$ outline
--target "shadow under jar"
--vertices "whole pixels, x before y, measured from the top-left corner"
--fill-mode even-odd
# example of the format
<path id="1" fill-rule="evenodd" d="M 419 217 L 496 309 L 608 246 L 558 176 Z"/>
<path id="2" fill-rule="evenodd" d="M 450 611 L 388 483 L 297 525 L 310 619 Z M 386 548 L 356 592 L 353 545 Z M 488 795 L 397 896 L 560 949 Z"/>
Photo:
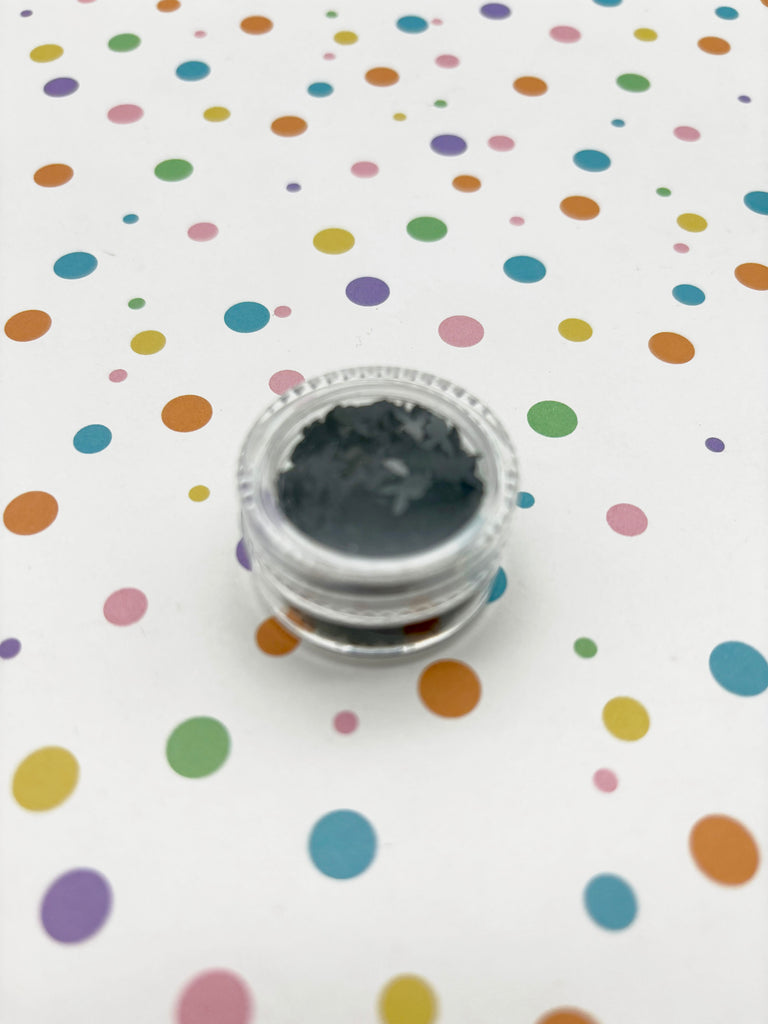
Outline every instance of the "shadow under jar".
<path id="1" fill-rule="evenodd" d="M 390 657 L 420 651 L 454 634 L 476 616 L 486 604 L 498 568 L 517 494 L 517 463 L 513 447 L 502 425 L 485 405 L 461 387 L 429 373 L 393 367 L 362 367 L 331 372 L 308 380 L 281 395 L 252 426 L 241 451 L 238 472 L 243 538 L 252 563 L 252 582 L 274 616 L 292 632 L 327 651 L 373 658 Z"/>

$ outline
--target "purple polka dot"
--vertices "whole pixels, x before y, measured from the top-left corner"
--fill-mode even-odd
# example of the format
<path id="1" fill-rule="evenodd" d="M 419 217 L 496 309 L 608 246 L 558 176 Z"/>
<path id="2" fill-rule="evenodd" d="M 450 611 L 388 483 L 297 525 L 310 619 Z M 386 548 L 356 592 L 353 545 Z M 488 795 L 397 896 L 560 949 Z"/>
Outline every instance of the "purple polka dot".
<path id="1" fill-rule="evenodd" d="M 705 440 L 705 445 L 708 450 L 717 453 L 722 452 L 725 448 L 725 444 L 720 438 L 714 437 L 710 437 Z"/>
<path id="2" fill-rule="evenodd" d="M 383 280 L 373 277 L 361 277 L 350 281 L 345 290 L 347 298 L 352 302 L 361 306 L 373 306 L 378 305 L 386 301 L 390 294 L 389 286 Z"/>
<path id="3" fill-rule="evenodd" d="M 447 156 L 451 156 L 463 154 L 467 148 L 467 142 L 462 138 L 455 135 L 446 134 L 434 137 L 430 144 L 431 149 L 436 153 Z"/>
<path id="4" fill-rule="evenodd" d="M 294 182 L 292 182 L 286 185 L 286 190 L 291 193 L 295 193 L 301 191 L 301 184 Z"/>
<path id="5" fill-rule="evenodd" d="M 248 571 L 251 571 L 252 565 L 245 543 L 244 539 L 241 538 L 236 547 L 236 556 L 237 560 L 242 567 Z"/>
<path id="6" fill-rule="evenodd" d="M 31 16 L 33 12 L 29 9 L 25 9 L 20 12 L 20 16 L 23 17 L 27 17 Z"/>
<path id="7" fill-rule="evenodd" d="M 63 97 L 71 95 L 79 88 L 79 84 L 76 80 L 66 77 L 59 77 L 51 80 L 44 85 L 44 91 L 48 96 L 55 97 Z"/>
<path id="8" fill-rule="evenodd" d="M 44 897 L 41 908 L 42 925 L 51 938 L 64 943 L 80 942 L 91 937 L 102 927 L 110 912 L 112 903 L 112 893 L 108 882 L 100 873 L 89 869 L 75 869 L 62 875 L 51 884 Z"/>
<path id="9" fill-rule="evenodd" d="M 8 638 L 0 642 L 0 658 L 5 659 L 10 659 L 16 657 L 19 653 L 21 649 L 21 642 L 15 638 Z"/>
<path id="10" fill-rule="evenodd" d="M 506 4 L 498 3 L 487 3 L 480 7 L 480 13 L 485 17 L 490 19 L 499 20 L 504 19 L 510 16 L 511 10 Z"/>
<path id="11" fill-rule="evenodd" d="M 738 98 L 739 102 L 746 103 L 750 103 L 752 98 L 747 95 L 739 95 Z"/>

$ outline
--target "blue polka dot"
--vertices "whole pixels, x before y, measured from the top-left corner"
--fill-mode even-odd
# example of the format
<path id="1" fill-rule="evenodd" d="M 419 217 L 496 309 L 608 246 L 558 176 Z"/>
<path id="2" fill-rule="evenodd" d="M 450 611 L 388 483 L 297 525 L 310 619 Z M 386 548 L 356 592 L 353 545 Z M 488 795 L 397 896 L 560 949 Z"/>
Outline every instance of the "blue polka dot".
<path id="1" fill-rule="evenodd" d="M 428 24 L 424 18 L 418 16 L 410 15 L 399 18 L 396 22 L 396 27 L 400 30 L 406 33 L 421 33 L 427 30 Z"/>
<path id="2" fill-rule="evenodd" d="M 626 123 L 623 119 L 618 118 L 611 120 L 611 124 L 616 127 L 624 127 Z"/>
<path id="3" fill-rule="evenodd" d="M 308 86 L 307 91 L 311 96 L 319 98 L 327 97 L 333 93 L 333 87 L 331 84 L 324 82 L 315 82 Z"/>
<path id="4" fill-rule="evenodd" d="M 61 256 L 53 265 L 54 273 L 62 279 L 78 279 L 90 275 L 97 267 L 98 261 L 92 254 L 84 252 L 73 252 Z"/>
<path id="5" fill-rule="evenodd" d="M 138 215 L 134 214 L 127 214 L 122 218 L 124 223 L 128 224 L 132 224 L 137 223 L 139 219 Z"/>
<path id="6" fill-rule="evenodd" d="M 494 579 L 488 598 L 488 603 L 496 602 L 505 592 L 507 588 L 507 577 L 504 569 L 500 567 Z"/>
<path id="7" fill-rule="evenodd" d="M 179 65 L 176 69 L 176 74 L 179 79 L 186 81 L 197 81 L 206 78 L 210 73 L 210 68 L 208 64 L 200 61 L 188 61 Z"/>
<path id="8" fill-rule="evenodd" d="M 682 304 L 692 306 L 701 305 L 705 300 L 705 293 L 699 288 L 693 285 L 687 284 L 681 284 L 675 286 L 672 290 L 672 294 L 675 299 Z"/>
<path id="9" fill-rule="evenodd" d="M 323 874 L 336 879 L 345 879 L 355 877 L 367 869 L 375 857 L 377 845 L 376 835 L 369 821 L 357 812 L 349 810 L 338 810 L 329 813 L 318 820 L 312 829 L 309 840 L 309 854 L 314 864 Z"/>
<path id="10" fill-rule="evenodd" d="M 528 492 L 522 491 L 517 494 L 516 503 L 518 507 L 525 509 L 532 507 L 535 502 L 534 496 Z"/>
<path id="11" fill-rule="evenodd" d="M 224 315 L 225 324 L 232 330 L 241 333 L 251 333 L 260 330 L 269 322 L 270 314 L 265 306 L 257 302 L 246 301 L 234 304 L 228 308 Z"/>
<path id="12" fill-rule="evenodd" d="M 104 450 L 110 443 L 112 439 L 112 434 L 109 428 L 100 424 L 90 424 L 77 431 L 73 438 L 73 444 L 76 450 L 85 454 L 93 454 Z"/>
<path id="13" fill-rule="evenodd" d="M 611 166 L 611 161 L 607 154 L 600 151 L 589 149 L 585 149 L 574 154 L 573 161 L 580 169 L 593 172 L 597 172 L 604 171 Z"/>
<path id="14" fill-rule="evenodd" d="M 593 2 L 599 6 L 604 7 L 616 7 L 621 4 L 622 0 L 593 0 Z"/>
<path id="15" fill-rule="evenodd" d="M 745 643 L 737 641 L 727 641 L 716 646 L 710 654 L 709 667 L 714 679 L 727 691 L 740 696 L 754 696 L 768 690 L 768 663 L 761 653 L 753 647 Z"/>
<path id="16" fill-rule="evenodd" d="M 531 283 L 541 281 L 546 274 L 545 264 L 533 257 L 520 255 L 507 259 L 503 266 L 504 273 L 512 280 L 523 283 Z"/>
<path id="17" fill-rule="evenodd" d="M 601 874 L 593 877 L 585 888 L 584 899 L 586 910 L 595 923 L 608 930 L 620 930 L 629 926 L 635 919 L 637 912 L 637 901 L 632 889 L 624 879 L 612 874 Z"/>
<path id="18" fill-rule="evenodd" d="M 720 6 L 715 9 L 715 15 L 724 20 L 736 20 L 739 16 L 738 11 L 730 6 Z"/>
<path id="19" fill-rule="evenodd" d="M 768 192 L 764 191 L 753 191 L 746 194 L 743 199 L 744 203 L 751 211 L 764 215 L 768 215 Z"/>

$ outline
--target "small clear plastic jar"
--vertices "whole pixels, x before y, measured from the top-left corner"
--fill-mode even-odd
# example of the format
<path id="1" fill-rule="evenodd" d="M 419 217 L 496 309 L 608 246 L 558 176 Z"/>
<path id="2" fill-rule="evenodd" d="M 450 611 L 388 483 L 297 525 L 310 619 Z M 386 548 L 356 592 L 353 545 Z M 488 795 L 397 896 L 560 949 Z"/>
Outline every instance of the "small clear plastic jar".
<path id="1" fill-rule="evenodd" d="M 448 638 L 472 620 L 485 606 L 497 572 L 517 493 L 517 459 L 508 435 L 491 410 L 463 388 L 429 373 L 393 367 L 361 367 L 330 372 L 306 381 L 281 395 L 254 424 L 243 443 L 238 469 L 243 539 L 251 560 L 253 584 L 270 611 L 287 629 L 309 642 L 331 652 L 377 658 L 417 652 Z M 466 451 L 477 456 L 477 473 L 483 484 L 482 498 L 471 519 L 444 541 L 411 554 L 381 557 L 354 555 L 319 543 L 295 527 L 282 510 L 278 495 L 278 477 L 287 467 L 305 428 L 339 405 L 368 405 L 383 399 L 407 407 L 421 405 L 456 428 Z"/>

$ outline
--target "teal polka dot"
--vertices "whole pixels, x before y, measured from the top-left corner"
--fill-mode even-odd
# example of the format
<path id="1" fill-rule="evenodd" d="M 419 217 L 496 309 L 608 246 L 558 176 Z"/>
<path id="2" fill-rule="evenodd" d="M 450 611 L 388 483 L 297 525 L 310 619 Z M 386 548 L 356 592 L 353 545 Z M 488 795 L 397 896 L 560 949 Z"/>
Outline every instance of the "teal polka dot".
<path id="1" fill-rule="evenodd" d="M 84 252 L 72 252 L 62 256 L 56 260 L 53 266 L 54 273 L 61 278 L 70 280 L 83 278 L 91 274 L 97 267 L 98 261 L 92 254 Z"/>
<path id="2" fill-rule="evenodd" d="M 522 491 L 517 494 L 516 503 L 518 507 L 525 509 L 532 507 L 535 502 L 534 496 L 528 492 Z"/>
<path id="3" fill-rule="evenodd" d="M 176 74 L 179 79 L 186 81 L 196 81 L 206 78 L 210 73 L 210 68 L 208 64 L 200 61 L 188 61 L 179 65 L 176 69 Z"/>
<path id="4" fill-rule="evenodd" d="M 595 923 L 608 930 L 621 930 L 629 926 L 634 920 L 637 914 L 637 902 L 634 892 L 628 883 L 619 876 L 611 874 L 601 874 L 593 877 L 585 888 L 584 901 L 587 912 Z"/>
<path id="5" fill-rule="evenodd" d="M 124 223 L 128 224 L 132 224 L 137 223 L 139 219 L 138 215 L 134 214 L 127 214 L 122 218 Z"/>
<path id="6" fill-rule="evenodd" d="M 417 16 L 412 15 L 400 17 L 396 22 L 396 27 L 401 31 L 407 33 L 421 33 L 427 30 L 428 24 L 424 18 Z"/>
<path id="7" fill-rule="evenodd" d="M 239 333 L 251 333 L 260 330 L 269 322 L 270 314 L 267 308 L 260 303 L 247 301 L 235 304 L 229 307 L 224 315 L 225 324 L 232 330 Z"/>
<path id="8" fill-rule="evenodd" d="M 768 192 L 764 191 L 753 191 L 746 194 L 743 198 L 744 204 L 753 212 L 764 215 L 768 215 Z"/>
<path id="9" fill-rule="evenodd" d="M 309 840 L 309 854 L 314 865 L 324 874 L 331 878 L 346 879 L 359 875 L 369 867 L 376 854 L 377 842 L 375 831 L 368 820 L 360 814 L 351 810 L 337 810 L 327 814 L 318 820 L 312 829 Z"/>
<path id="10" fill-rule="evenodd" d="M 533 257 L 524 255 L 520 255 L 508 258 L 503 265 L 504 273 L 512 280 L 523 283 L 533 283 L 542 280 L 546 274 L 546 267 L 541 261 Z"/>
<path id="11" fill-rule="evenodd" d="M 573 159 L 574 164 L 581 169 L 592 172 L 599 172 L 604 171 L 611 166 L 611 160 L 605 152 L 589 149 L 585 149 L 574 154 Z"/>
<path id="12" fill-rule="evenodd" d="M 729 6 L 720 6 L 715 9 L 715 15 L 724 20 L 733 20 L 737 19 L 739 15 L 737 10 Z"/>
<path id="13" fill-rule="evenodd" d="M 330 83 L 322 82 L 315 82 L 308 86 L 307 91 L 309 95 L 318 98 L 325 98 L 333 93 L 333 87 Z"/>
<path id="14" fill-rule="evenodd" d="M 76 450 L 85 454 L 97 453 L 105 449 L 110 443 L 112 439 L 112 434 L 109 428 L 101 424 L 90 424 L 78 430 L 73 439 L 73 444 Z"/>
<path id="15" fill-rule="evenodd" d="M 503 568 L 499 568 L 491 588 L 488 598 L 488 603 L 494 602 L 502 596 L 506 590 L 507 586 L 507 577 Z"/>
<path id="16" fill-rule="evenodd" d="M 672 290 L 672 294 L 675 299 L 682 304 L 692 306 L 701 305 L 705 300 L 705 293 L 699 288 L 693 285 L 687 284 L 682 284 L 675 286 Z"/>
<path id="17" fill-rule="evenodd" d="M 726 641 L 716 646 L 710 654 L 709 667 L 714 679 L 726 690 L 738 696 L 755 696 L 768 689 L 768 663 L 762 654 L 751 645 L 738 641 Z"/>

